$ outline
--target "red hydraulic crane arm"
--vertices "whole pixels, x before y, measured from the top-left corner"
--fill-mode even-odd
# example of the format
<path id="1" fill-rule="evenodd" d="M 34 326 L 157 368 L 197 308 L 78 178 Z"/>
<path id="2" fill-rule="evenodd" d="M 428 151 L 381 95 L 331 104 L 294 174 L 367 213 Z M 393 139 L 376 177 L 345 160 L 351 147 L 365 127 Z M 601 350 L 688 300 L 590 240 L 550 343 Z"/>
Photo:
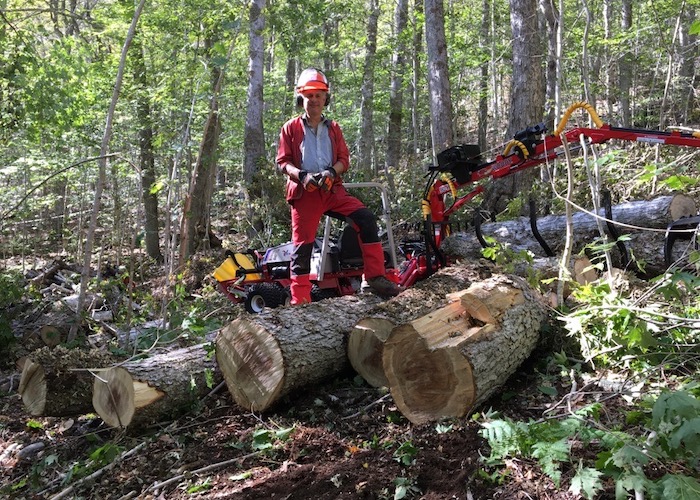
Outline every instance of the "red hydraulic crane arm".
<path id="1" fill-rule="evenodd" d="M 546 129 L 542 123 L 518 133 L 506 146 L 504 152 L 492 161 L 483 163 L 479 161 L 478 147 L 469 145 L 456 146 L 445 151 L 438 155 L 438 166 L 431 166 L 432 175 L 424 197 L 422 209 L 424 218 L 435 225 L 434 234 L 437 246 L 445 234 L 448 218 L 466 203 L 484 191 L 484 187 L 480 184 L 466 194 L 458 196 L 458 191 L 479 181 L 488 178 L 501 178 L 515 173 L 553 160 L 563 154 L 564 137 L 567 143 L 579 143 L 582 137 L 589 144 L 598 144 L 613 140 L 618 140 L 700 148 L 700 130 L 680 130 L 662 131 L 642 129 L 613 127 L 602 122 L 593 108 L 588 103 L 580 102 L 573 105 L 568 109 L 554 133 L 545 136 Z M 563 131 L 572 113 L 578 109 L 583 109 L 588 112 L 596 128 L 578 127 Z M 448 208 L 445 203 L 445 196 L 452 194 L 453 202 Z M 451 174 L 438 176 L 440 173 Z"/>

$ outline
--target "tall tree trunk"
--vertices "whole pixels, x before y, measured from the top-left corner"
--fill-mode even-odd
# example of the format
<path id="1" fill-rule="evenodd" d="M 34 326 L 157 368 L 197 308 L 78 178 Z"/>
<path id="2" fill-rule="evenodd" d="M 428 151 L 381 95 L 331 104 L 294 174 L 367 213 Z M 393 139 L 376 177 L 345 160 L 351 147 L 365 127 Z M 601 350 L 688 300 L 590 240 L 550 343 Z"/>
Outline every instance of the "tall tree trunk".
<path id="1" fill-rule="evenodd" d="M 212 68 L 210 108 L 205 125 L 197 159 L 194 166 L 187 196 L 185 200 L 181 221 L 179 257 L 179 265 L 183 266 L 188 259 L 201 247 L 208 248 L 210 244 L 209 237 L 209 229 L 210 205 L 216 169 L 218 140 L 220 132 L 220 124 L 218 98 L 223 77 L 223 72 L 221 68 L 209 61 Z M 211 49 L 216 41 L 208 37 L 205 41 L 206 52 L 211 56 Z"/>
<path id="2" fill-rule="evenodd" d="M 365 46 L 365 52 L 363 78 L 361 89 L 360 118 L 360 128 L 358 136 L 356 163 L 361 172 L 368 178 L 372 178 L 376 173 L 374 138 L 373 106 L 374 100 L 374 72 L 377 42 L 377 30 L 380 11 L 377 0 L 368 0 L 367 5 L 369 16 L 367 23 L 367 40 Z"/>
<path id="3" fill-rule="evenodd" d="M 546 75 L 545 108 L 545 120 L 548 130 L 554 131 L 558 117 L 560 103 L 558 101 L 557 89 L 559 84 L 558 78 L 560 61 L 558 54 L 558 48 L 559 32 L 561 19 L 557 8 L 554 4 L 554 0 L 540 0 L 541 9 L 544 15 L 544 20 L 547 27 L 547 58 Z"/>
<path id="4" fill-rule="evenodd" d="M 448 59 L 444 23 L 444 15 L 443 0 L 425 0 L 425 26 L 428 74 L 428 87 L 430 95 L 430 108 L 432 147 L 434 155 L 453 145 L 454 138 L 453 129 L 453 117 L 450 88 Z"/>
<path id="5" fill-rule="evenodd" d="M 511 23 L 513 42 L 513 63 L 511 93 L 510 116 L 507 137 L 511 139 L 516 132 L 540 122 L 543 116 L 545 95 L 542 45 L 538 31 L 537 8 L 537 0 L 510 0 L 511 12 Z M 489 186 L 484 201 L 485 208 L 492 213 L 498 213 L 505 209 L 509 201 L 521 192 L 529 190 L 537 173 L 537 169 L 529 169 L 496 181 Z"/>
<path id="6" fill-rule="evenodd" d="M 387 149 L 385 165 L 388 173 L 390 167 L 398 167 L 401 159 L 402 132 L 403 108 L 403 84 L 405 68 L 405 60 L 406 46 L 404 33 L 407 27 L 408 5 L 408 0 L 397 0 L 394 18 L 394 26 L 396 41 L 392 58 L 392 68 L 389 107 L 389 119 L 387 137 Z"/>
<path id="7" fill-rule="evenodd" d="M 607 115 L 612 117 L 614 113 L 614 106 L 616 98 L 615 87 L 613 83 L 613 69 L 612 60 L 609 47 L 613 36 L 612 24 L 613 18 L 613 0 L 603 0 L 603 23 L 605 46 L 602 48 L 606 62 L 605 80 L 605 100 L 607 107 Z"/>
<path id="8" fill-rule="evenodd" d="M 413 26 L 414 32 L 412 44 L 413 45 L 412 54 L 412 102 L 411 106 L 412 134 L 412 154 L 417 156 L 421 142 L 420 129 L 420 125 L 419 101 L 420 97 L 419 92 L 420 85 L 419 84 L 421 72 L 420 55 L 423 52 L 422 47 L 422 24 L 418 22 L 419 17 L 422 11 L 422 0 L 415 0 L 413 18 Z"/>
<path id="9" fill-rule="evenodd" d="M 247 111 L 244 136 L 245 159 L 244 164 L 244 183 L 248 196 L 256 198 L 262 195 L 260 183 L 253 183 L 254 179 L 265 158 L 265 144 L 263 124 L 263 112 L 264 102 L 263 97 L 264 55 L 264 43 L 263 32 L 265 25 L 265 17 L 263 13 L 265 6 L 265 0 L 255 0 L 250 4 L 249 15 L 250 19 L 249 42 L 249 81 L 247 101 Z M 258 217 L 255 213 L 253 203 L 246 203 L 248 220 L 252 222 L 251 229 L 255 231 L 262 229 L 262 220 L 254 220 Z"/>
<path id="10" fill-rule="evenodd" d="M 138 134 L 139 140 L 139 159 L 141 183 L 141 195 L 144 208 L 144 226 L 146 251 L 148 256 L 158 262 L 163 262 L 163 256 L 160 248 L 158 210 L 158 195 L 152 191 L 156 179 L 155 168 L 155 157 L 153 147 L 153 130 L 150 104 L 148 94 L 148 83 L 142 45 L 138 37 L 134 41 L 135 46 L 133 54 L 134 79 L 138 87 L 136 110 L 138 120 L 140 127 Z"/>
<path id="11" fill-rule="evenodd" d="M 695 34 L 690 34 L 690 27 L 693 21 L 696 17 L 696 7 L 688 5 L 684 14 L 684 21 L 681 26 L 680 40 L 679 40 L 681 60 L 679 74 L 680 80 L 678 94 L 678 103 L 680 107 L 678 114 L 678 121 L 683 124 L 697 120 L 697 116 L 693 116 L 693 112 L 695 107 L 695 101 L 694 91 L 697 81 L 695 70 L 695 62 L 698 57 L 698 36 Z"/>
<path id="12" fill-rule="evenodd" d="M 618 84 L 619 94 L 620 109 L 622 117 L 622 126 L 628 127 L 632 125 L 631 120 L 630 94 L 632 78 L 632 52 L 625 49 L 619 60 L 619 80 Z M 622 0 L 621 15 L 621 28 L 624 36 L 631 31 L 633 21 L 632 18 L 632 0 Z"/>
<path id="13" fill-rule="evenodd" d="M 480 28 L 479 43 L 479 47 L 482 54 L 483 60 L 480 65 L 479 96 L 478 135 L 478 143 L 482 150 L 487 150 L 488 106 L 488 90 L 489 68 L 489 59 L 486 57 L 489 45 L 490 7 L 490 0 L 483 0 L 482 5 L 482 20 Z"/>

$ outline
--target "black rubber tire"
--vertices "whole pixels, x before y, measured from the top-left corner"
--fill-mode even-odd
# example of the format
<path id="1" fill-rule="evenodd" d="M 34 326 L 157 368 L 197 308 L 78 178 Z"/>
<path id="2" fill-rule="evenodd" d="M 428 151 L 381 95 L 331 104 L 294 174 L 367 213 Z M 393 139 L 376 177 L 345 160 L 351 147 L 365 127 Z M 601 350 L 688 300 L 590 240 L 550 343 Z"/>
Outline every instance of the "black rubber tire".
<path id="1" fill-rule="evenodd" d="M 319 285 L 313 284 L 311 291 L 311 296 L 312 302 L 316 302 L 325 299 L 337 297 L 338 293 L 336 289 L 332 288 L 321 288 L 317 286 Z"/>
<path id="2" fill-rule="evenodd" d="M 258 314 L 266 307 L 275 308 L 281 305 L 288 303 L 286 291 L 282 288 L 274 283 L 259 283 L 250 286 L 247 296 L 244 302 L 245 308 L 249 313 Z"/>

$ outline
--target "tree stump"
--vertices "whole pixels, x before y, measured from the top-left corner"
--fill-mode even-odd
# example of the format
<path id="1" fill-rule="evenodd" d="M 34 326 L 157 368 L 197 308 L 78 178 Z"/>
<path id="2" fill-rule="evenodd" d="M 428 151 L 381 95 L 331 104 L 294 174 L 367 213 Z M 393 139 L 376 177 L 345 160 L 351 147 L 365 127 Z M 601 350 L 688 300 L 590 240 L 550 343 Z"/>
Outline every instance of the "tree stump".
<path id="1" fill-rule="evenodd" d="M 212 355 L 207 351 L 208 343 L 177 349 L 96 371 L 92 391 L 92 402 L 96 413 L 110 426 L 136 428 L 175 418 L 186 412 L 222 380 L 221 374 Z"/>
<path id="2" fill-rule="evenodd" d="M 451 266 L 442 269 L 427 279 L 406 290 L 392 300 L 378 305 L 358 321 L 351 330 L 348 337 L 348 358 L 354 370 L 372 387 L 387 387 L 388 382 L 385 376 L 382 361 L 384 343 L 394 327 L 411 321 L 444 306 L 448 303 L 447 295 L 453 292 L 466 289 L 474 281 L 479 281 L 480 277 L 490 275 L 493 265 L 487 264 L 464 266 Z"/>
<path id="3" fill-rule="evenodd" d="M 397 407 L 412 423 L 417 424 L 448 417 L 462 417 L 493 394 L 531 353 L 539 340 L 539 330 L 546 317 L 546 307 L 543 299 L 520 278 L 496 275 L 484 281 L 474 284 L 465 291 L 451 297 L 458 300 L 413 321 L 394 328 L 384 344 L 383 362 L 384 372 Z"/>
<path id="4" fill-rule="evenodd" d="M 216 359 L 228 388 L 237 404 L 246 410 L 260 412 L 264 411 L 295 389 L 315 384 L 345 370 L 349 366 L 346 351 L 346 335 L 368 311 L 382 300 L 370 293 L 359 296 L 346 296 L 298 306 L 277 308 L 258 315 L 243 315 L 224 328 L 216 338 Z"/>
<path id="5" fill-rule="evenodd" d="M 46 347 L 33 352 L 25 361 L 21 375 L 19 389 L 25 409 L 32 416 L 75 416 L 92 412 L 93 408 L 91 403 L 93 376 L 89 370 L 102 368 L 114 364 L 114 359 L 103 352 L 94 350 L 86 351 L 59 346 L 54 349 Z"/>

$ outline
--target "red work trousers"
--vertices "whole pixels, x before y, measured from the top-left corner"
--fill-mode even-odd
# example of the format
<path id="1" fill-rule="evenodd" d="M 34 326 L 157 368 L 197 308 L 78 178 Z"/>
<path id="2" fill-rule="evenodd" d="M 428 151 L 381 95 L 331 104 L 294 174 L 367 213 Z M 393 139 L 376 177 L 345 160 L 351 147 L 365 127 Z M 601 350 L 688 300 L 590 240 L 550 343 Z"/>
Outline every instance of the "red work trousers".
<path id="1" fill-rule="evenodd" d="M 291 201 L 292 239 L 294 246 L 290 272 L 292 304 L 299 304 L 311 301 L 311 283 L 309 279 L 311 255 L 320 219 L 324 214 L 347 221 L 358 232 L 364 263 L 364 273 L 366 279 L 379 276 L 385 273 L 383 248 L 379 240 L 377 224 L 374 216 L 361 201 L 349 194 L 341 184 L 336 184 L 330 192 L 319 190 L 310 192 L 304 191 L 301 198 Z"/>

